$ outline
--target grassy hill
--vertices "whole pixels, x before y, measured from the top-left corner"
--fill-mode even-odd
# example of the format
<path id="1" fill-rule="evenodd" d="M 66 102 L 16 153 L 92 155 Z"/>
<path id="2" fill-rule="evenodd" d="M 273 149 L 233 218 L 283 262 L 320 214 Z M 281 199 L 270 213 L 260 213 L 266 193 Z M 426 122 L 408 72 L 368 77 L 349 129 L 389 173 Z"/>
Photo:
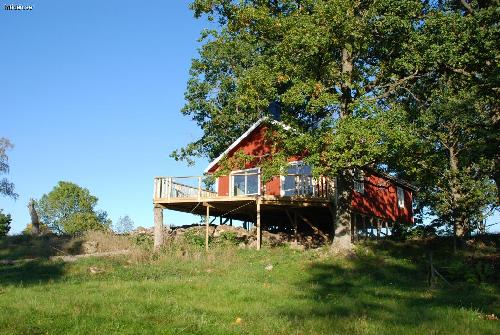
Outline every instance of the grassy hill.
<path id="1" fill-rule="evenodd" d="M 90 257 L 69 263 L 45 258 L 0 265 L 0 334 L 420 334 L 500 334 L 500 321 L 491 319 L 500 314 L 498 276 L 495 258 L 498 251 L 496 241 L 478 249 L 474 246 L 455 256 L 441 246 L 451 244 L 441 241 L 387 242 L 358 245 L 355 256 L 341 257 L 329 254 L 327 249 L 296 251 L 285 248 L 264 248 L 260 252 L 228 246 L 215 246 L 208 254 L 194 246 L 174 246 L 153 257 L 144 250 L 134 249 L 130 255 L 107 258 Z M 36 245 L 41 248 L 53 242 L 48 239 L 10 238 L 0 241 L 0 259 L 21 258 Z M 428 284 L 428 253 L 432 249 L 436 266 L 450 282 L 451 286 L 439 281 L 432 290 Z M 59 250 L 74 250 L 75 240 L 59 241 Z"/>

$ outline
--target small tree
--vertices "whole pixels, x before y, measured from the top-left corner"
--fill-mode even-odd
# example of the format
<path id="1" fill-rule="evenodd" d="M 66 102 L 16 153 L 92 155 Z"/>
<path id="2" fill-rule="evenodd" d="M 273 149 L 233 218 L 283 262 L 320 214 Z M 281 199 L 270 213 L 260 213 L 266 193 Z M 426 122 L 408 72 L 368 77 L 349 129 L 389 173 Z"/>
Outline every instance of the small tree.
<path id="1" fill-rule="evenodd" d="M 134 223 L 132 219 L 127 215 L 123 216 L 125 217 L 120 217 L 115 225 L 114 230 L 118 233 L 128 233 L 132 231 L 134 227 Z"/>
<path id="2" fill-rule="evenodd" d="M 69 182 L 60 181 L 49 194 L 44 194 L 37 204 L 38 213 L 42 222 L 48 225 L 51 229 L 57 233 L 64 233 L 73 234 L 89 230 L 103 230 L 108 229 L 112 221 L 108 219 L 106 211 L 98 211 L 94 209 L 97 204 L 98 198 L 90 194 L 89 190 L 81 187 L 76 184 Z"/>
<path id="3" fill-rule="evenodd" d="M 0 237 L 5 236 L 7 235 L 10 230 L 10 224 L 12 220 L 10 214 L 3 214 L 3 210 L 0 209 Z"/>
<path id="4" fill-rule="evenodd" d="M 0 174 L 7 174 L 9 171 L 8 157 L 6 153 L 7 150 L 13 148 L 12 143 L 8 139 L 4 138 L 0 138 Z M 0 181 L 0 195 L 2 195 L 16 199 L 18 195 L 14 190 L 14 184 L 6 178 L 2 178 Z"/>

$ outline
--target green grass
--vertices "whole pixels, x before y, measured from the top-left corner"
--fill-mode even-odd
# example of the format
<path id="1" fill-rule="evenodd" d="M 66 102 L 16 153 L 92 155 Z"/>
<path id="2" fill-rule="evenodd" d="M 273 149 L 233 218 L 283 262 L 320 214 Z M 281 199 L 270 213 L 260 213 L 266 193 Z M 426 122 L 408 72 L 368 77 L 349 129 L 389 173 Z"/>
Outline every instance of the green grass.
<path id="1" fill-rule="evenodd" d="M 484 320 L 485 313 L 499 315 L 499 287 L 493 283 L 469 283 L 457 280 L 453 282 L 453 287 L 438 286 L 434 289 L 428 289 L 424 250 L 421 245 L 411 243 L 381 243 L 359 248 L 356 257 L 344 258 L 328 255 L 324 250 L 300 252 L 282 248 L 260 250 L 215 249 L 206 254 L 202 251 L 192 250 L 169 251 L 147 262 L 133 262 L 124 257 L 102 259 L 92 258 L 66 263 L 43 260 L 0 266 L 0 334 L 365 334 L 500 334 L 500 321 Z M 101 273 L 93 274 L 88 270 L 92 267 L 99 269 Z M 269 264 L 273 265 L 271 272 L 264 268 Z M 439 261 L 438 251 L 434 257 Z M 449 256 L 443 256 L 442 263 Z"/>

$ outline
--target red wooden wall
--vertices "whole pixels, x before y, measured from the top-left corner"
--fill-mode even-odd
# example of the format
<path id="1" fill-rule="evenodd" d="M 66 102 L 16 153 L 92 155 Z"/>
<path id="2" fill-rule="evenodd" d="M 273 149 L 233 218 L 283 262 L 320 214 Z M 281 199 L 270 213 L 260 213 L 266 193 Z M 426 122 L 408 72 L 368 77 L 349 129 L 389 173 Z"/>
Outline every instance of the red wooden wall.
<path id="1" fill-rule="evenodd" d="M 362 214 L 374 216 L 388 220 L 395 221 L 413 222 L 412 203 L 412 191 L 403 186 L 405 201 L 405 208 L 399 208 L 397 201 L 397 193 L 395 183 L 388 179 L 373 172 L 365 171 L 365 185 L 363 194 L 353 191 L 351 206 L 353 211 Z M 266 125 L 262 124 L 254 130 L 238 145 L 233 150 L 228 153 L 229 157 L 239 150 L 241 150 L 246 154 L 257 156 L 257 157 L 272 153 L 272 144 L 265 142 L 269 140 L 265 135 L 268 129 Z M 265 195 L 270 195 L 279 196 L 281 187 L 280 177 L 276 177 L 265 184 Z M 229 176 L 222 176 L 218 178 L 218 194 L 221 196 L 229 196 Z M 259 165 L 259 157 L 252 162 L 246 164 L 245 169 L 255 167 Z M 220 166 L 216 165 L 207 172 L 214 173 Z M 296 161 L 302 159 L 299 157 L 292 157 L 289 161 Z"/>
<path id="2" fill-rule="evenodd" d="M 353 211 L 361 214 L 370 215 L 393 221 L 401 221 L 409 223 L 413 223 L 412 203 L 412 191 L 402 186 L 404 192 L 405 204 L 404 208 L 399 208 L 397 201 L 397 186 L 392 181 L 387 179 L 372 172 L 366 171 L 365 176 L 364 193 L 359 193 L 353 190 L 351 206 Z"/>

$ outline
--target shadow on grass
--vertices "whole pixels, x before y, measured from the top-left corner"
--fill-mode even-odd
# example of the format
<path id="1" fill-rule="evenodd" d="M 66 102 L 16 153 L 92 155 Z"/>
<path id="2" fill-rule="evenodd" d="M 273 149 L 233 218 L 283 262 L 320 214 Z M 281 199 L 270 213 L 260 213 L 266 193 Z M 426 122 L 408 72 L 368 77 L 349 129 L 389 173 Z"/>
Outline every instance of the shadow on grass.
<path id="1" fill-rule="evenodd" d="M 14 260 L 38 258 L 46 258 L 57 255 L 62 255 L 67 254 L 72 255 L 81 253 L 83 241 L 82 239 L 69 236 L 44 235 L 39 237 L 24 235 L 17 235 L 13 236 L 8 236 L 0 238 L 0 260 Z"/>
<path id="2" fill-rule="evenodd" d="M 7 285 L 28 285 L 37 284 L 59 279 L 60 277 L 64 275 L 64 271 L 65 263 L 46 260 L 35 260 L 31 261 L 24 261 L 9 265 L 0 265 L 0 287 Z"/>
<path id="3" fill-rule="evenodd" d="M 296 284 L 300 291 L 296 298 L 306 303 L 299 304 L 302 308 L 291 308 L 282 312 L 292 320 L 322 319 L 327 320 L 336 320 L 344 318 L 359 319 L 368 319 L 375 324 L 391 327 L 401 327 L 415 330 L 422 324 L 442 324 L 444 314 L 459 319 L 463 309 L 498 315 L 498 285 L 474 285 L 463 282 L 455 282 L 452 287 L 441 286 L 431 290 L 428 285 L 427 276 L 426 249 L 411 244 L 387 245 L 380 244 L 370 249 L 376 253 L 369 252 L 344 261 L 316 262 L 309 266 L 307 279 Z"/>

